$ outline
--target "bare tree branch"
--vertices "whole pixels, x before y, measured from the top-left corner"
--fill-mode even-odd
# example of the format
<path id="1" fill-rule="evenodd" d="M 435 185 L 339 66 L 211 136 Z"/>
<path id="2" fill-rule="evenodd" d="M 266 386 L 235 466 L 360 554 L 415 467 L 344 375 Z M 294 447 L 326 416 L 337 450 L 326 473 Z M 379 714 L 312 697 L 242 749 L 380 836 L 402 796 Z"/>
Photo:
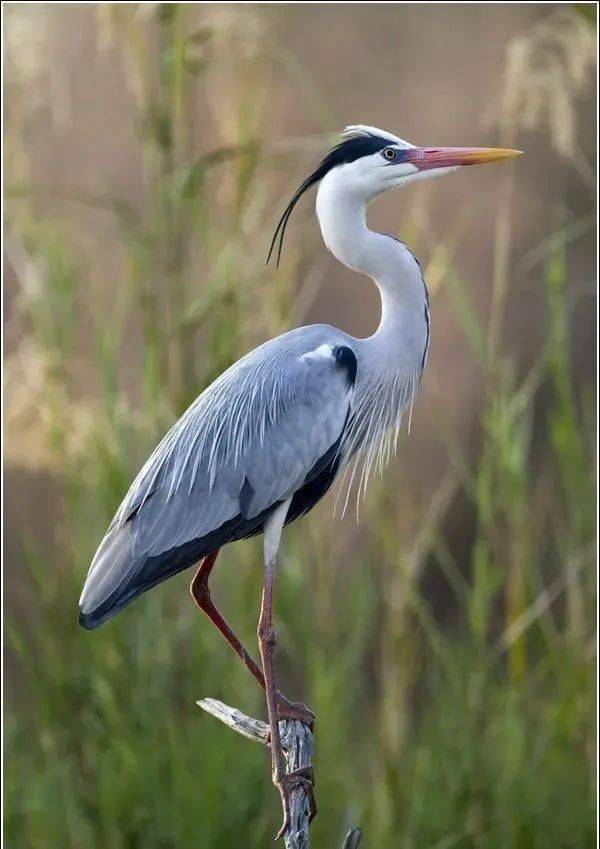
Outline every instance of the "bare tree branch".
<path id="1" fill-rule="evenodd" d="M 248 717 L 240 711 L 235 708 L 230 707 L 219 701 L 214 699 L 207 698 L 197 702 L 202 709 L 245 737 L 267 745 L 269 727 L 265 722 Z"/>
<path id="2" fill-rule="evenodd" d="M 304 770 L 307 775 L 312 775 L 312 759 L 314 748 L 314 737 L 308 726 L 298 720 L 280 720 L 281 741 L 286 758 L 286 773 Z M 299 782 L 291 793 L 291 824 L 284 836 L 285 849 L 309 849 L 310 843 L 309 833 L 312 805 L 310 787 L 313 782 Z M 240 711 L 214 699 L 204 699 L 196 703 L 204 710 L 244 737 L 268 745 L 268 725 L 261 721 L 247 716 Z M 357 849 L 362 833 L 358 827 L 348 832 L 342 849 Z"/>

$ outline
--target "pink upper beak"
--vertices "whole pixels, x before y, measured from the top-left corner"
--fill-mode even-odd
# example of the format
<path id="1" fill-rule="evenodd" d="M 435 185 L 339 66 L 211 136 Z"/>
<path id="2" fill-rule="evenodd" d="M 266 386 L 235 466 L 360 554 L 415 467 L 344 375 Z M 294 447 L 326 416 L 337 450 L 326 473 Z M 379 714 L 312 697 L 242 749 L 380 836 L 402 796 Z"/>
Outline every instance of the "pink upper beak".
<path id="1" fill-rule="evenodd" d="M 408 150 L 404 157 L 404 161 L 409 162 L 420 170 L 468 165 L 486 163 L 520 155 L 522 151 L 509 149 L 495 148 L 464 148 L 456 147 L 438 148 L 416 147 Z"/>

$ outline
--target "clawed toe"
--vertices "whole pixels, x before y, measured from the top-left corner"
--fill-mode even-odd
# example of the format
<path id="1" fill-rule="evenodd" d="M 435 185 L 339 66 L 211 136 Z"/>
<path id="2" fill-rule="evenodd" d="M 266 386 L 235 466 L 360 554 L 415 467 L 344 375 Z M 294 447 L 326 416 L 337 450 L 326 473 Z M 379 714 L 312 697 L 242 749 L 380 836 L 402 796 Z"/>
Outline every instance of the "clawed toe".
<path id="1" fill-rule="evenodd" d="M 276 840 L 283 836 L 289 828 L 291 823 L 291 802 L 290 795 L 293 790 L 299 787 L 303 788 L 307 796 L 309 805 L 309 822 L 313 820 L 317 812 L 317 808 L 314 793 L 314 771 L 312 766 L 306 766 L 298 769 L 286 774 L 276 781 L 275 783 L 279 790 L 281 796 L 284 815 L 283 823 L 275 838 Z"/>
<path id="2" fill-rule="evenodd" d="M 277 707 L 278 717 L 279 720 L 286 719 L 294 719 L 302 722 L 309 727 L 312 732 L 313 728 L 315 715 L 306 705 L 301 702 L 290 701 L 280 693 L 278 693 Z"/>

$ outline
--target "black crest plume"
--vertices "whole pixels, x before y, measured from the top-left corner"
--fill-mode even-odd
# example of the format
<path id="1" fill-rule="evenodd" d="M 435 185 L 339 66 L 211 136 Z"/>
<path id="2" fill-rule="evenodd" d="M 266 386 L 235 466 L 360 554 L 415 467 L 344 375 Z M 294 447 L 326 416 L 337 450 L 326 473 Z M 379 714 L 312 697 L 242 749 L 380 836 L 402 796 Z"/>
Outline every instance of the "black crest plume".
<path id="1" fill-rule="evenodd" d="M 279 221 L 272 240 L 266 262 L 269 263 L 278 239 L 279 241 L 277 252 L 277 266 L 279 266 L 285 232 L 290 217 L 294 208 L 304 193 L 314 185 L 324 178 L 327 173 L 337 166 L 355 161 L 360 158 L 377 152 L 395 142 L 391 139 L 365 133 L 345 139 L 333 148 L 324 158 L 314 172 L 305 179 L 295 192 Z"/>

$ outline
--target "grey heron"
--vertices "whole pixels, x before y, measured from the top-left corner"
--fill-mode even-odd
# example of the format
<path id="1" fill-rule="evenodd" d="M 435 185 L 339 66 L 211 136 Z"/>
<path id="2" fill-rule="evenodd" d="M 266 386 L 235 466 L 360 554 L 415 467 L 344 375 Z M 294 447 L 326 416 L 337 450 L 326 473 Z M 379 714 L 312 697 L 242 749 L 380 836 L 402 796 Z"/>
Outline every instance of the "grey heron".
<path id="1" fill-rule="evenodd" d="M 273 780 L 281 795 L 284 813 L 283 833 L 288 824 L 290 788 L 309 779 L 301 773 L 286 776 L 277 720 L 292 716 L 311 723 L 313 715 L 303 704 L 288 701 L 277 689 L 273 600 L 276 560 L 283 526 L 308 512 L 324 496 L 335 479 L 362 458 L 361 486 L 374 463 L 384 463 L 403 415 L 415 398 L 426 362 L 430 330 L 428 293 L 418 261 L 402 241 L 367 228 L 365 207 L 384 191 L 468 165 L 504 159 L 520 152 L 503 149 L 418 147 L 380 129 L 363 125 L 346 127 L 341 140 L 297 189 L 279 221 L 269 252 L 279 259 L 288 220 L 302 195 L 317 183 L 316 211 L 324 242 L 331 253 L 347 267 L 371 277 L 381 296 L 381 320 L 376 332 L 367 338 L 356 338 L 332 326 L 321 324 L 297 328 L 265 343 L 243 357 L 206 388 L 161 441 L 135 479 L 113 519 L 93 559 L 80 600 L 80 623 L 87 629 L 96 628 L 150 588 L 194 564 L 200 564 L 190 587 L 194 601 L 211 619 L 265 691 L 269 721 Z M 261 664 L 255 662 L 211 599 L 208 580 L 218 554 L 225 544 L 261 533 L 264 537 L 264 576 L 258 635 Z"/>

